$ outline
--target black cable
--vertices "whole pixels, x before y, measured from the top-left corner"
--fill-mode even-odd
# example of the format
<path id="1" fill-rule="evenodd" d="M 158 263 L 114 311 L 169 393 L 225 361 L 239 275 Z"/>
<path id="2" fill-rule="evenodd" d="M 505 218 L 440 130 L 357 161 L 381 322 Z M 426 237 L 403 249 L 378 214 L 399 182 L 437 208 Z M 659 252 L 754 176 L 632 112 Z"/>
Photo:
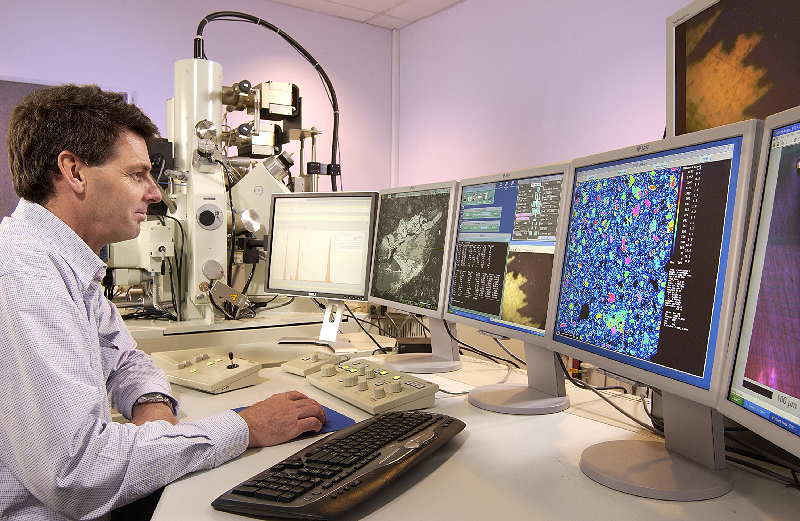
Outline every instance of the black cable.
<path id="1" fill-rule="evenodd" d="M 742 456 L 752 460 L 756 460 L 764 463 L 775 464 L 772 460 L 763 456 L 760 454 L 732 445 L 726 444 L 725 447 L 726 452 Z"/>
<path id="2" fill-rule="evenodd" d="M 620 386 L 610 386 L 596 387 L 589 384 L 573 377 L 571 375 L 564 364 L 563 365 L 563 359 L 561 362 L 562 368 L 570 382 L 577 387 L 582 389 L 591 390 L 603 391 L 610 390 L 619 390 L 624 394 L 628 394 L 628 390 L 624 387 Z"/>
<path id="3" fill-rule="evenodd" d="M 378 328 L 379 332 L 384 335 L 388 337 L 392 337 L 393 335 L 389 332 L 384 329 L 378 324 L 373 323 L 370 319 L 369 321 L 365 320 L 356 318 L 357 321 L 365 323 L 368 323 L 370 326 Z"/>
<path id="4" fill-rule="evenodd" d="M 663 432 L 659 432 L 655 427 L 648 425 L 642 421 L 634 417 L 615 404 L 607 397 L 600 392 L 600 390 L 586 383 L 572 377 L 566 367 L 560 354 L 557 353 L 556 359 L 558 360 L 566 379 L 570 381 L 574 385 L 580 388 L 589 390 L 593 392 L 619 412 L 642 427 L 656 435 L 661 437 L 665 436 Z"/>
<path id="5" fill-rule="evenodd" d="M 452 339 L 462 346 L 467 350 L 471 352 L 485 357 L 495 363 L 499 363 L 498 360 L 514 366 L 515 368 L 519 369 L 519 366 L 514 362 L 505 358 L 482 351 L 456 338 L 452 333 L 448 325 L 446 320 L 443 320 L 444 325 L 447 332 L 451 339 Z"/>
<path id="6" fill-rule="evenodd" d="M 139 309 L 130 313 L 123 315 L 123 319 L 136 319 L 159 320 L 166 320 L 177 321 L 177 317 L 167 311 L 152 309 Z"/>
<path id="7" fill-rule="evenodd" d="M 775 456 L 731 434 L 730 429 L 726 429 L 724 435 L 730 440 L 761 456 L 770 462 L 794 472 L 800 472 L 800 466 L 798 466 Z"/>
<path id="8" fill-rule="evenodd" d="M 164 217 L 171 219 L 177 223 L 181 232 L 181 239 L 180 254 L 176 260 L 176 273 L 178 281 L 178 287 L 179 293 L 183 288 L 183 264 L 184 248 L 186 240 L 186 235 L 182 223 L 174 217 L 166 215 Z M 179 320 L 182 318 L 179 308 L 175 310 Z M 177 305 L 180 306 L 180 298 L 177 298 Z"/>
<path id="9" fill-rule="evenodd" d="M 253 308 L 257 310 L 263 307 L 265 307 L 270 303 L 277 299 L 279 295 L 275 294 L 271 299 L 265 302 L 257 302 L 253 303 Z"/>
<path id="10" fill-rule="evenodd" d="M 208 295 L 211 303 L 214 308 L 221 313 L 222 313 L 223 317 L 228 320 L 233 320 L 234 318 L 233 316 L 228 314 L 228 312 L 218 305 L 214 299 L 213 296 L 210 291 L 209 291 Z"/>
<path id="11" fill-rule="evenodd" d="M 794 471 L 792 471 L 792 478 L 791 478 L 758 465 L 742 459 L 730 456 L 726 456 L 726 461 L 750 468 L 758 472 L 766 475 L 786 484 L 789 487 L 800 489 L 800 484 Z"/>
<path id="12" fill-rule="evenodd" d="M 391 336 L 396 336 L 394 337 L 400 336 L 400 328 L 391 316 L 387 310 L 385 315 L 379 315 L 379 321 L 381 317 L 384 317 L 390 321 L 390 322 L 394 327 L 396 331 L 396 335 L 388 335 Z"/>
<path id="13" fill-rule="evenodd" d="M 410 315 L 428 334 L 430 337 L 430 328 L 425 325 L 420 318 L 419 318 L 414 314 Z"/>
<path id="14" fill-rule="evenodd" d="M 290 299 L 285 302 L 282 303 L 272 307 L 271 308 L 265 307 L 265 311 L 276 309 L 287 306 L 294 302 L 295 298 L 293 295 Z M 277 298 L 277 294 L 276 297 L 275 297 L 266 303 L 262 306 L 257 306 L 257 309 L 259 309 Z"/>
<path id="15" fill-rule="evenodd" d="M 256 271 L 257 264 L 253 264 L 253 266 L 243 288 L 241 292 L 243 295 L 247 292 L 252 281 L 254 277 L 255 269 Z"/>
<path id="16" fill-rule="evenodd" d="M 525 361 L 517 356 L 513 353 L 496 337 L 492 335 L 491 339 L 492 338 L 498 346 L 515 360 L 519 363 L 523 365 L 527 365 Z"/>
<path id="17" fill-rule="evenodd" d="M 179 322 L 180 320 L 180 312 L 176 293 L 175 288 L 174 280 L 173 265 L 170 258 L 167 258 L 166 260 L 169 267 L 169 273 L 170 287 L 173 305 L 175 310 L 175 314 Z"/>
<path id="18" fill-rule="evenodd" d="M 375 344 L 382 353 L 386 354 L 387 352 L 384 347 L 380 345 L 380 344 L 363 326 L 350 309 L 346 302 L 342 301 L 343 304 L 350 315 L 356 322 L 362 330 Z"/>
<path id="19" fill-rule="evenodd" d="M 204 17 L 199 24 L 194 42 L 194 59 L 207 59 L 204 50 L 204 43 L 202 35 L 205 25 L 214 20 L 239 21 L 247 22 L 262 26 L 278 34 L 308 61 L 314 66 L 322 80 L 333 109 L 333 124 L 331 158 L 331 165 L 337 164 L 337 154 L 339 142 L 339 107 L 335 91 L 329 77 L 316 59 L 294 39 L 274 25 L 257 17 L 240 12 L 230 11 L 218 11 Z"/>
<path id="20" fill-rule="evenodd" d="M 214 161 L 219 164 L 222 168 L 227 180 L 227 184 L 226 189 L 228 197 L 228 202 L 231 212 L 231 218 L 235 223 L 235 210 L 233 206 L 232 191 L 232 179 L 230 173 L 226 164 L 219 160 Z M 235 231 L 231 233 L 230 247 L 228 252 L 227 273 L 227 282 L 228 286 L 232 286 L 232 270 L 235 247 Z"/>

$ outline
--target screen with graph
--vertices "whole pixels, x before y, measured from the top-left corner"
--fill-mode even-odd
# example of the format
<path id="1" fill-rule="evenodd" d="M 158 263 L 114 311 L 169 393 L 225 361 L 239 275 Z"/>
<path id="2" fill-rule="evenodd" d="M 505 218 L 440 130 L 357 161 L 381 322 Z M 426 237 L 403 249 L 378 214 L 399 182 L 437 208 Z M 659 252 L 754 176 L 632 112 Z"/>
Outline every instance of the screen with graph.
<path id="1" fill-rule="evenodd" d="M 268 241 L 267 290 L 278 293 L 358 300 L 366 300 L 371 257 L 376 201 L 376 194 L 365 192 L 334 192 L 330 193 L 273 194 Z"/>

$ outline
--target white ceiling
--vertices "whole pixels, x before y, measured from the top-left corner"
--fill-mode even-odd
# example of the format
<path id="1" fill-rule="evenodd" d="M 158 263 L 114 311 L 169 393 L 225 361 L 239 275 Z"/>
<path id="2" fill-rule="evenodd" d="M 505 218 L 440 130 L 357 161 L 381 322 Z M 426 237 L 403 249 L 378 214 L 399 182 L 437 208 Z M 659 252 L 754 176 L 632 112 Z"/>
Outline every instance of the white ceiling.
<path id="1" fill-rule="evenodd" d="M 320 13 L 339 17 L 391 29 L 400 29 L 416 21 L 442 11 L 464 0 L 270 0 L 275 2 L 293 6 Z"/>

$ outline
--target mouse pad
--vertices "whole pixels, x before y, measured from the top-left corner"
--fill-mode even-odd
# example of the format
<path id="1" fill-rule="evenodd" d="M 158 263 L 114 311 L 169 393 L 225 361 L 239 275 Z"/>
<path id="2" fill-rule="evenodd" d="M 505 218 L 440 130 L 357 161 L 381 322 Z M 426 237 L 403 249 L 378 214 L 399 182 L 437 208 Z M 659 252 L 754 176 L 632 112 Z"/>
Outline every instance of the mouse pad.
<path id="1" fill-rule="evenodd" d="M 326 414 L 327 420 L 319 432 L 306 432 L 296 437 L 295 439 L 300 439 L 305 437 L 328 433 L 340 430 L 350 426 L 356 423 L 355 420 L 327 407 L 323 406 Z M 233 409 L 236 413 L 247 407 L 240 407 Z"/>

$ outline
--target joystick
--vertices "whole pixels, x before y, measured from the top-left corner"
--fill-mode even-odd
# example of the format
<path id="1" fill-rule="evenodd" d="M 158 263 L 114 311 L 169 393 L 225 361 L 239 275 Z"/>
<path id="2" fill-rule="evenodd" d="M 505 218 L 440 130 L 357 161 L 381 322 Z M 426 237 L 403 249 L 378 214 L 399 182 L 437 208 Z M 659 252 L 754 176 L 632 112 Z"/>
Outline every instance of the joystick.
<path id="1" fill-rule="evenodd" d="M 231 362 L 228 366 L 225 367 L 228 369 L 234 369 L 239 367 L 239 364 L 234 363 L 233 360 L 234 357 L 232 352 L 230 352 L 229 351 L 228 356 Z"/>

